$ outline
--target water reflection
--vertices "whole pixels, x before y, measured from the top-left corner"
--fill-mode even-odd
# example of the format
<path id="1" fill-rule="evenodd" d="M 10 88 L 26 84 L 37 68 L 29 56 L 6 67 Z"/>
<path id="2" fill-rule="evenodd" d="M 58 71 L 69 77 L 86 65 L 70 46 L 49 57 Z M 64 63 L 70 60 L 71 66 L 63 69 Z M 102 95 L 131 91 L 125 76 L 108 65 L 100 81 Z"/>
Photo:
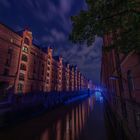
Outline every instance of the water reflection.
<path id="1" fill-rule="evenodd" d="M 94 137 L 94 140 L 105 140 L 106 135 L 106 130 L 104 122 L 104 110 L 104 104 L 100 103 L 103 101 L 100 93 L 96 91 L 95 95 L 91 95 L 90 97 L 80 101 L 63 106 L 51 111 L 36 118 L 34 118 L 28 121 L 23 122 L 22 124 L 18 124 L 16 127 L 12 127 L 7 130 L 3 130 L 0 134 L 0 139 L 3 140 L 29 140 L 27 139 L 34 140 L 90 140 Z M 110 128 L 109 131 L 110 133 Z M 97 133 L 100 132 L 102 133 Z"/>
<path id="2" fill-rule="evenodd" d="M 77 140 L 79 137 L 89 116 L 91 114 L 89 113 L 93 111 L 94 101 L 95 103 L 95 99 L 96 98 L 92 97 L 87 100 L 75 106 L 70 110 L 69 109 L 65 116 L 61 116 L 63 117 L 55 122 L 53 122 L 52 126 L 51 126 L 45 130 L 41 136 L 40 140 Z"/>
<path id="3" fill-rule="evenodd" d="M 101 101 L 99 102 L 103 103 L 103 99 L 102 95 L 100 91 L 96 91 L 95 94 L 96 101 Z"/>

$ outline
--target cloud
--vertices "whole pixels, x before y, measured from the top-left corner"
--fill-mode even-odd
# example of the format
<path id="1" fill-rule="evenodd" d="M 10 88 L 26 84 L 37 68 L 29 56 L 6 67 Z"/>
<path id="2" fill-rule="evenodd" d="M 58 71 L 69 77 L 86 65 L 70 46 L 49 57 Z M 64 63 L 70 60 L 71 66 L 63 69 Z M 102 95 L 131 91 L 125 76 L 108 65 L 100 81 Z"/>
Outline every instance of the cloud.
<path id="1" fill-rule="evenodd" d="M 60 8 L 62 12 L 62 13 L 66 14 L 69 13 L 72 7 L 73 0 L 60 0 Z"/>
<path id="2" fill-rule="evenodd" d="M 59 5 L 57 5 L 51 0 L 46 0 L 48 1 L 43 0 L 37 1 L 39 0 L 24 0 L 23 5 L 21 5 L 21 6 L 25 5 L 23 6 L 30 12 L 28 13 L 32 13 L 33 16 L 38 20 L 47 24 L 52 23 L 56 23 L 57 21 L 57 26 L 61 26 L 65 31 L 69 32 L 71 28 L 70 26 L 71 26 L 70 16 L 70 12 L 72 8 L 73 2 L 73 0 L 61 0 L 59 1 Z"/>
<path id="3" fill-rule="evenodd" d="M 52 29 L 50 33 L 51 33 L 51 34 L 55 39 L 55 41 L 59 41 L 58 42 L 66 40 L 64 33 L 59 31 L 55 29 Z"/>
<path id="4" fill-rule="evenodd" d="M 44 36 L 41 38 L 41 39 L 42 42 L 47 43 L 45 42 L 49 43 L 52 43 L 56 40 L 51 36 L 46 36 L 48 35 Z"/>
<path id="5" fill-rule="evenodd" d="M 7 0 L 0 0 L 0 4 L 7 8 L 10 8 L 11 6 L 10 2 Z"/>

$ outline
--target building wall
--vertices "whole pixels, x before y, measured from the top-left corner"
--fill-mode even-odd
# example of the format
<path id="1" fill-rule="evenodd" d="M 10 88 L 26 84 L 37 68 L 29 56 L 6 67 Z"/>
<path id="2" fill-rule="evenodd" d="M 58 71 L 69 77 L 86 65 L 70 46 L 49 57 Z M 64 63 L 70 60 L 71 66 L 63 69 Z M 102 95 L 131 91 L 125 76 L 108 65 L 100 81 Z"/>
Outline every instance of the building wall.
<path id="1" fill-rule="evenodd" d="M 74 87 L 77 92 L 78 88 L 78 71 L 76 66 L 75 68 L 74 77 L 74 82 L 75 84 L 74 85 L 76 86 Z"/>
<path id="2" fill-rule="evenodd" d="M 57 91 L 57 76 L 58 78 L 57 71 L 58 67 L 57 63 L 53 58 L 52 65 L 52 81 L 51 90 L 53 91 Z"/>
<path id="3" fill-rule="evenodd" d="M 102 86 L 106 89 L 104 93 L 105 96 L 114 112 L 115 112 L 121 117 L 123 121 L 127 121 L 127 124 L 128 128 L 134 136 L 139 137 L 140 135 L 140 118 L 140 110 L 139 106 L 140 100 L 140 73 L 140 55 L 136 53 L 132 52 L 126 55 L 124 54 L 119 53 L 120 65 L 121 69 L 122 81 L 123 90 L 121 89 L 119 85 L 120 83 L 117 71 L 117 61 L 115 55 L 116 52 L 113 50 L 109 52 L 103 52 L 102 59 L 102 65 L 101 78 Z M 110 38 L 109 40 L 105 39 L 108 37 L 105 37 L 104 43 L 104 47 L 108 47 L 111 42 Z M 122 107 L 123 104 L 123 109 Z"/>
<path id="4" fill-rule="evenodd" d="M 0 82 L 3 83 L 5 82 L 6 83 L 10 86 L 16 85 L 15 84 L 18 71 L 19 60 L 21 48 L 22 38 L 3 25 L 0 24 Z"/>
<path id="5" fill-rule="evenodd" d="M 58 75 L 57 82 L 57 91 L 61 92 L 63 87 L 62 83 L 62 79 L 63 69 L 62 57 L 60 57 L 58 62 L 57 63 L 58 67 L 57 74 Z"/>
<path id="6" fill-rule="evenodd" d="M 20 34 L 15 32 L 11 29 L 7 27 L 4 25 L 0 24 L 0 85 L 4 84 L 6 89 L 9 89 L 13 92 L 17 94 L 19 93 L 23 93 L 25 94 L 31 92 L 35 92 L 42 91 L 46 92 L 57 91 L 61 92 L 62 91 L 72 91 L 79 90 L 86 87 L 87 82 L 85 78 L 82 79 L 82 76 L 78 70 L 68 64 L 67 65 L 63 64 L 63 61 L 61 55 L 58 60 L 55 60 L 53 56 L 53 51 L 49 46 L 46 51 L 41 50 L 38 46 L 34 45 L 32 40 L 33 40 L 32 32 L 27 29 L 26 29 Z"/>
<path id="7" fill-rule="evenodd" d="M 66 69 L 66 91 L 69 91 L 70 89 L 70 66 L 71 65 L 67 64 Z"/>

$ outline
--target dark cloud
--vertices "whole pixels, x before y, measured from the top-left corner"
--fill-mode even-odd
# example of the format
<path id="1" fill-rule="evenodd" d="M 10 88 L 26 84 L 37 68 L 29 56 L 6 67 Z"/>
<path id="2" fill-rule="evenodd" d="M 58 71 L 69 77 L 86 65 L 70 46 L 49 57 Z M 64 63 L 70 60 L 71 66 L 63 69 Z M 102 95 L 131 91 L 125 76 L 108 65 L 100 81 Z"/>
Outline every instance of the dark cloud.
<path id="1" fill-rule="evenodd" d="M 7 0 L 0 0 L 0 5 L 4 6 L 6 8 L 10 8 L 11 6 L 10 2 Z"/>

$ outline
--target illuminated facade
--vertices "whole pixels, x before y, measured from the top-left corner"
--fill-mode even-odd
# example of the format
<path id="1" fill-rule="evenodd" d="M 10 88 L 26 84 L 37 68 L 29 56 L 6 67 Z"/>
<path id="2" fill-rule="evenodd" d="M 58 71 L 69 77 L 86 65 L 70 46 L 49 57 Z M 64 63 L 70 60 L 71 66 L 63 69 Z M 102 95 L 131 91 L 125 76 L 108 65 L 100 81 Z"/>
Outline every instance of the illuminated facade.
<path id="1" fill-rule="evenodd" d="M 7 90 L 11 88 L 14 93 L 25 93 L 42 91 L 45 92 L 57 91 L 61 92 L 62 91 L 75 91 L 80 90 L 86 88 L 86 86 L 87 85 L 83 84 L 88 82 L 86 78 L 81 79 L 83 77 L 81 73 L 77 69 L 77 67 L 71 66 L 68 64 L 64 64 L 63 61 L 62 56 L 57 57 L 53 57 L 53 50 L 50 46 L 45 50 L 41 50 L 38 46 L 33 44 L 33 38 L 32 33 L 30 30 L 26 29 L 20 34 L 13 31 L 9 28 L 4 25 L 0 24 L 0 85 L 5 85 Z"/>

